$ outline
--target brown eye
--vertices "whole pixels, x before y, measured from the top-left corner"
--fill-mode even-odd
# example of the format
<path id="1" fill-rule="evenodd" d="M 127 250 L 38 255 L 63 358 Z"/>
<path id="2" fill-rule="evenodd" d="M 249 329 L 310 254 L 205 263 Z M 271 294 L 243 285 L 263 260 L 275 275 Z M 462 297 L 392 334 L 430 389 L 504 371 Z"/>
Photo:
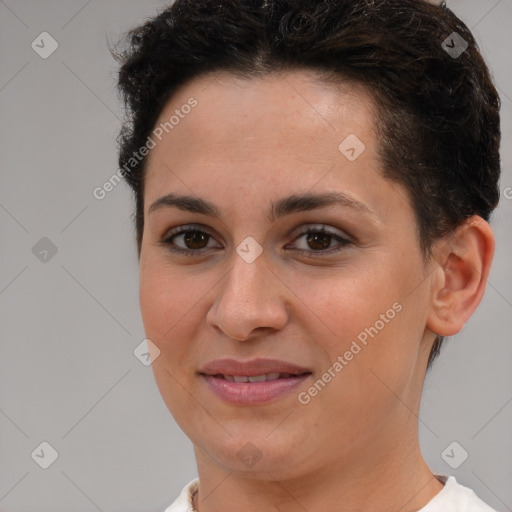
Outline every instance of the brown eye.
<path id="1" fill-rule="evenodd" d="M 330 232 L 323 225 L 321 228 L 313 227 L 297 236 L 294 241 L 294 251 L 299 254 L 314 257 L 328 256 L 341 251 L 349 246 L 353 245 L 353 242 L 341 232 L 339 233 Z"/>
<path id="2" fill-rule="evenodd" d="M 200 249 L 205 248 L 207 244 L 210 237 L 210 235 L 200 231 L 190 231 L 185 234 L 183 239 L 187 248 L 190 249 Z"/>
<path id="3" fill-rule="evenodd" d="M 215 244 L 215 240 L 211 234 L 201 229 L 191 227 L 185 228 L 181 227 L 170 232 L 160 243 L 163 246 L 171 252 L 179 254 L 194 255 L 203 255 L 206 251 L 212 249 L 221 248 L 223 247 Z"/>
<path id="4" fill-rule="evenodd" d="M 310 248 L 314 250 L 320 250 L 324 249 L 329 248 L 331 241 L 332 236 L 325 233 L 321 233 L 311 232 L 307 238 L 307 242 Z"/>

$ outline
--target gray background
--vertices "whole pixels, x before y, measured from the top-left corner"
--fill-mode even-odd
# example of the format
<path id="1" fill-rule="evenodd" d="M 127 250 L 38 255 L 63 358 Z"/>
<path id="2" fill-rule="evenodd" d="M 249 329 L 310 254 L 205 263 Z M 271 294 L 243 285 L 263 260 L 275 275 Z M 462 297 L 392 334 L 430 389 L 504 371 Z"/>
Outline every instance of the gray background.
<path id="1" fill-rule="evenodd" d="M 144 338 L 138 305 L 138 269 L 131 215 L 133 211 L 129 187 L 121 182 L 102 200 L 95 199 L 92 193 L 116 172 L 116 141 L 122 112 L 114 87 L 116 67 L 107 49 L 107 40 L 116 41 L 120 33 L 152 16 L 168 2 L 155 0 L 6 0 L 0 3 L 0 147 L 1 163 L 0 188 L 1 257 L 0 268 L 0 512 L 72 511 L 162 511 L 196 474 L 191 444 L 174 422 L 161 399 L 150 367 L 143 366 L 132 352 Z M 499 511 L 512 510 L 512 386 L 510 329 L 512 316 L 511 235 L 512 199 L 503 198 L 491 222 L 497 239 L 497 252 L 485 299 L 462 333 L 450 339 L 426 382 L 420 420 L 421 443 L 428 463 L 435 472 L 453 474 Z M 502 191 L 512 186 L 511 170 L 512 102 L 511 30 L 512 0 L 452 0 L 447 3 L 473 30 L 494 74 L 502 98 L 503 164 Z M 43 59 L 30 47 L 33 40 L 47 30 L 60 46 L 49 58 Z M 440 455 L 455 440 L 470 454 L 467 460 L 454 471 Z M 30 455 L 45 440 L 60 454 L 46 471 Z M 42 253 L 49 241 L 38 242 L 45 236 L 57 247 L 56 255 Z M 457 446 L 453 454 L 460 458 L 462 452 Z"/>

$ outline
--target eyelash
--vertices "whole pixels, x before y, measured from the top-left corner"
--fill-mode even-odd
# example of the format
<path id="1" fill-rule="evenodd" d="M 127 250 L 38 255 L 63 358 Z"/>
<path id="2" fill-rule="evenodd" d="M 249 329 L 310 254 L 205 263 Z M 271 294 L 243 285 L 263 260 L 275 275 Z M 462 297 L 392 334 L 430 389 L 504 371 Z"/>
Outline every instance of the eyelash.
<path id="1" fill-rule="evenodd" d="M 172 253 L 177 253 L 186 256 L 199 256 L 204 255 L 204 252 L 212 248 L 192 249 L 186 249 L 176 246 L 171 240 L 177 236 L 189 233 L 198 233 L 203 234 L 209 237 L 207 243 L 213 236 L 205 230 L 198 227 L 189 226 L 179 228 L 175 231 L 171 231 L 159 244 L 163 246 Z M 353 242 L 327 230 L 324 225 L 320 228 L 311 228 L 305 231 L 301 232 L 298 236 L 294 238 L 294 242 L 298 240 L 305 235 L 318 233 L 327 235 L 338 241 L 340 247 L 335 250 L 330 249 L 322 250 L 307 250 L 299 249 L 294 251 L 300 255 L 307 255 L 311 257 L 318 257 L 318 255 L 330 255 L 338 253 L 347 247 L 353 245 Z"/>

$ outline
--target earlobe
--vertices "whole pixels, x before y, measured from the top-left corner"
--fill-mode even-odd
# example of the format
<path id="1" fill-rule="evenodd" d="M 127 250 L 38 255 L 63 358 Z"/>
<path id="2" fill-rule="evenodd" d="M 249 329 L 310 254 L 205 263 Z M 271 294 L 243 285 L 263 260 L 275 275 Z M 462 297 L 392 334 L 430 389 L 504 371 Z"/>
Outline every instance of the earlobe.
<path id="1" fill-rule="evenodd" d="M 433 252 L 433 263 L 436 265 L 432 288 L 432 301 L 427 323 L 427 328 L 442 336 L 450 336 L 459 332 L 480 303 L 484 293 L 494 254 L 495 242 L 492 230 L 487 222 L 479 216 L 473 216 L 457 227 L 453 233 L 437 242 Z"/>

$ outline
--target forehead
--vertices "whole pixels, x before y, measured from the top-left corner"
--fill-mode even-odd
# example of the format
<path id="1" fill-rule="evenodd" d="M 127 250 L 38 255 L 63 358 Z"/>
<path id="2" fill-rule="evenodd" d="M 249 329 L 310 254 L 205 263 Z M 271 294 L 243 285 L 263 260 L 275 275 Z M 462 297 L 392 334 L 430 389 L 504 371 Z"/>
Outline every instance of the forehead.
<path id="1" fill-rule="evenodd" d="M 398 207 L 397 193 L 407 200 L 406 194 L 382 175 L 376 130 L 375 106 L 370 93 L 363 87 L 346 82 L 339 85 L 323 82 L 315 72 L 299 71 L 277 73 L 256 79 L 240 79 L 226 72 L 202 76 L 181 87 L 166 104 L 155 127 L 167 126 L 149 156 L 146 168 L 144 207 L 146 217 L 152 203 L 165 194 L 197 195 L 221 205 L 224 213 L 242 223 L 257 211 L 266 210 L 269 202 L 293 194 L 300 194 L 312 190 L 317 193 L 343 192 L 378 211 L 383 218 Z"/>
<path id="2" fill-rule="evenodd" d="M 219 161 L 250 162 L 280 159 L 316 162 L 329 161 L 340 156 L 338 146 L 349 134 L 356 134 L 367 147 L 374 144 L 375 107 L 371 96 L 364 87 L 346 82 L 338 84 L 327 84 L 318 73 L 307 70 L 293 70 L 250 79 L 240 78 L 226 72 L 219 72 L 201 76 L 182 86 L 165 105 L 155 126 L 160 129 L 162 139 L 150 153 L 147 166 L 150 173 L 154 160 L 163 159 L 171 166 L 184 166 L 192 160 L 205 159 L 211 163 Z M 188 104 L 196 104 L 191 109 Z"/>

